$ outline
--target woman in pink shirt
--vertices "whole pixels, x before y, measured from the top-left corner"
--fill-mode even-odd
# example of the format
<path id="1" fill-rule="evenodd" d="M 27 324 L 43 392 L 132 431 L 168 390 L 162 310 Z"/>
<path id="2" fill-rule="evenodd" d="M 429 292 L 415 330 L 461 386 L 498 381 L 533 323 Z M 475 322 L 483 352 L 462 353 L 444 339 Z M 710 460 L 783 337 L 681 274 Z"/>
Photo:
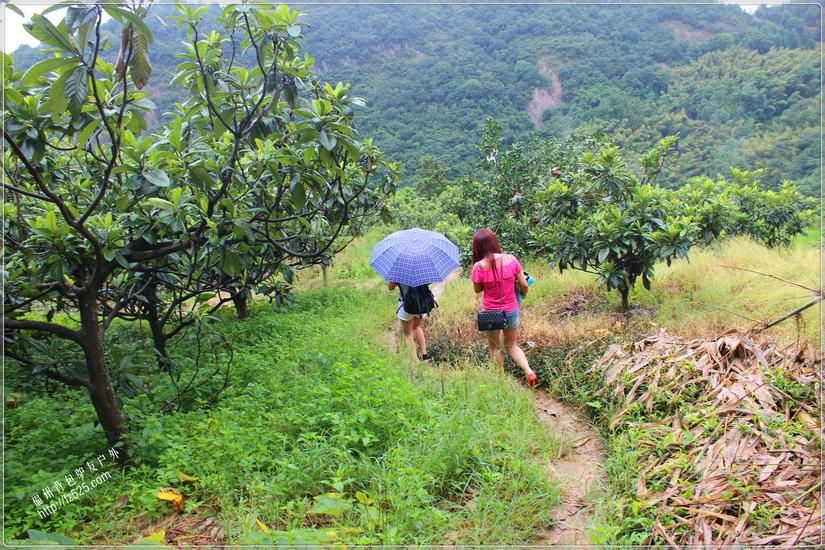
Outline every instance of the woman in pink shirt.
<path id="1" fill-rule="evenodd" d="M 472 271 L 472 279 L 476 293 L 483 292 L 483 310 L 504 310 L 508 326 L 502 330 L 485 331 L 492 359 L 503 368 L 503 357 L 501 351 L 501 337 L 503 332 L 504 340 L 504 348 L 525 374 L 529 388 L 535 386 L 539 379 L 530 367 L 526 356 L 517 343 L 520 323 L 519 304 L 514 288 L 517 281 L 521 295 L 526 296 L 529 288 L 520 263 L 513 255 L 503 253 L 495 235 L 491 230 L 484 228 L 475 232 L 472 239 L 473 266 Z"/>

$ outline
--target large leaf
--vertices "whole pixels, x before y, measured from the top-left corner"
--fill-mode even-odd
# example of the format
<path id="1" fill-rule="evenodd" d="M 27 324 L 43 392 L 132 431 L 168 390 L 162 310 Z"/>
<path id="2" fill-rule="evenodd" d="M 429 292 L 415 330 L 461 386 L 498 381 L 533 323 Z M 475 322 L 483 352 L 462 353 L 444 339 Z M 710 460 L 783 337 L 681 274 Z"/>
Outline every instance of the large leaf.
<path id="1" fill-rule="evenodd" d="M 27 531 L 30 540 L 43 544 L 44 543 L 55 543 L 61 545 L 67 545 L 72 546 L 77 544 L 73 539 L 57 533 L 50 533 L 34 529 L 30 529 Z"/>
<path id="2" fill-rule="evenodd" d="M 233 251 L 226 251 L 223 258 L 222 270 L 228 275 L 233 277 L 239 275 L 243 270 L 243 266 L 239 257 Z"/>
<path id="3" fill-rule="evenodd" d="M 319 134 L 319 141 L 324 148 L 328 151 L 332 151 L 336 144 L 336 138 L 328 134 L 326 130 L 322 130 Z"/>
<path id="4" fill-rule="evenodd" d="M 79 115 L 88 95 L 88 76 L 85 67 L 79 66 L 72 71 L 65 84 L 65 92 L 68 103 L 69 110 L 74 116 Z"/>
<path id="5" fill-rule="evenodd" d="M 174 488 L 167 488 L 169 487 L 160 489 L 156 495 L 158 499 L 172 502 L 178 512 L 183 511 L 185 507 L 185 499 L 179 490 Z"/>
<path id="6" fill-rule="evenodd" d="M 68 103 L 68 99 L 65 92 L 66 83 L 70 76 L 74 73 L 74 69 L 70 69 L 63 72 L 53 83 L 49 91 L 49 97 L 50 111 L 54 114 L 59 116 L 64 114 L 67 108 Z"/>
<path id="7" fill-rule="evenodd" d="M 54 25 L 45 17 L 39 14 L 34 14 L 30 22 L 24 23 L 23 27 L 31 35 L 45 44 L 59 48 L 66 51 L 77 52 L 77 48 L 73 38 L 63 29 L 60 29 Z"/>
<path id="8" fill-rule="evenodd" d="M 6 7 L 21 17 L 25 17 L 24 13 L 18 8 L 14 5 L 10 3 L 6 2 Z"/>
<path id="9" fill-rule="evenodd" d="M 143 88 L 148 82 L 152 71 L 152 67 L 149 58 L 148 43 L 149 43 L 147 35 L 135 28 L 132 33 L 132 38 L 133 54 L 130 65 L 132 78 L 135 85 L 138 89 Z"/>
<path id="10" fill-rule="evenodd" d="M 311 514 L 322 514 L 336 516 L 341 514 L 348 510 L 351 506 L 350 502 L 337 493 L 327 493 L 314 497 L 314 504 L 311 509 L 306 513 Z"/>
<path id="11" fill-rule="evenodd" d="M 21 82 L 22 86 L 31 86 L 36 84 L 41 77 L 51 72 L 54 72 L 61 68 L 65 68 L 70 71 L 69 66 L 79 64 L 76 60 L 69 58 L 50 58 L 41 61 L 33 65 L 22 77 Z"/>
<path id="12" fill-rule="evenodd" d="M 123 22 L 124 20 L 132 24 L 140 33 L 144 35 L 148 43 L 152 43 L 153 39 L 152 34 L 150 30 L 141 17 L 132 12 L 110 4 L 103 4 L 104 11 L 118 21 Z"/>
<path id="13" fill-rule="evenodd" d="M 77 135 L 77 146 L 83 148 L 101 123 L 101 119 L 94 119 L 81 130 Z"/>
<path id="14" fill-rule="evenodd" d="M 96 18 L 97 12 L 96 7 L 78 6 L 75 6 L 68 8 L 65 18 L 65 23 L 69 32 L 73 32 L 78 28 Z"/>
<path id="15" fill-rule="evenodd" d="M 155 197 L 149 197 L 145 202 L 151 206 L 164 210 L 175 211 L 175 206 L 171 202 L 161 198 Z"/>
<path id="16" fill-rule="evenodd" d="M 153 185 L 159 187 L 169 187 L 171 182 L 168 176 L 164 171 L 160 170 L 150 170 L 143 172 L 143 176 Z"/>

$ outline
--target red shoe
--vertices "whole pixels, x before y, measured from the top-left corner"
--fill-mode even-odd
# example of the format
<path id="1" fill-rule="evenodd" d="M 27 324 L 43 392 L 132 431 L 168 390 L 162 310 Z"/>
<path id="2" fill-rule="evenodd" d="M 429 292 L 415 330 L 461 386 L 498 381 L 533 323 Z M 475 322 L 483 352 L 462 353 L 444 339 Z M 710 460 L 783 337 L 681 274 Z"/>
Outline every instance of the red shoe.
<path id="1" fill-rule="evenodd" d="M 538 384 L 538 378 L 535 372 L 534 372 L 527 376 L 527 383 L 528 387 L 532 388 Z"/>

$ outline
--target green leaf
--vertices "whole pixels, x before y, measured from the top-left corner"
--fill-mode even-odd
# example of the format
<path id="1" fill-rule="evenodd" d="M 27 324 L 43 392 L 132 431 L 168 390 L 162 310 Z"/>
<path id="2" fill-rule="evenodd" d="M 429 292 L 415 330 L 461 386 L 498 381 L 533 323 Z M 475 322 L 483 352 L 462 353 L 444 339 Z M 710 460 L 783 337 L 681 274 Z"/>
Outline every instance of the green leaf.
<path id="1" fill-rule="evenodd" d="M 336 139 L 334 136 L 330 136 L 326 131 L 327 130 L 322 130 L 319 134 L 319 141 L 324 148 L 328 151 L 332 151 L 336 144 Z"/>
<path id="2" fill-rule="evenodd" d="M 297 25 L 292 25 L 287 28 L 287 32 L 291 37 L 295 38 L 301 35 L 301 27 Z"/>
<path id="3" fill-rule="evenodd" d="M 110 4 L 103 4 L 102 7 L 109 15 L 118 21 L 122 22 L 125 20 L 132 24 L 142 35 L 144 35 L 148 43 L 152 43 L 153 39 L 151 31 L 142 18 L 132 12 Z"/>
<path id="4" fill-rule="evenodd" d="M 295 208 L 299 210 L 303 210 L 305 206 L 306 202 L 306 192 L 303 185 L 299 183 L 297 184 L 292 192 L 292 200 Z"/>
<path id="5" fill-rule="evenodd" d="M 160 170 L 151 170 L 143 172 L 143 177 L 147 180 L 153 185 L 159 187 L 165 188 L 170 186 L 171 182 L 168 176 L 164 171 Z"/>
<path id="6" fill-rule="evenodd" d="M 121 254 L 117 253 L 116 253 L 114 257 L 116 261 L 119 265 L 125 269 L 129 269 L 130 267 L 128 262 Z"/>
<path id="7" fill-rule="evenodd" d="M 93 16 L 96 16 L 97 11 L 95 7 L 79 6 L 73 6 L 68 8 L 64 19 L 68 32 L 72 33 L 79 27 L 91 20 Z"/>
<path id="8" fill-rule="evenodd" d="M 50 533 L 33 529 L 29 529 L 27 532 L 30 539 L 39 542 L 51 542 L 63 545 L 68 545 L 72 546 L 77 544 L 73 539 L 57 533 Z"/>
<path id="9" fill-rule="evenodd" d="M 10 3 L 6 3 L 6 6 L 12 11 L 21 17 L 25 17 L 24 13 L 18 8 L 14 5 Z"/>
<path id="10" fill-rule="evenodd" d="M 334 531 L 325 532 L 318 529 L 303 528 L 301 529 L 293 529 L 289 531 L 273 531 L 268 535 L 276 546 L 312 546 L 316 547 L 328 545 L 335 538 L 328 534 Z"/>
<path id="11" fill-rule="evenodd" d="M 147 35 L 140 31 L 135 29 L 132 35 L 133 56 L 130 63 L 131 71 L 131 75 L 135 86 L 139 89 L 143 88 L 148 82 L 152 71 L 152 67 L 149 59 L 148 42 Z"/>
<path id="12" fill-rule="evenodd" d="M 50 111 L 55 115 L 61 116 L 66 112 L 68 104 L 68 99 L 65 92 L 66 82 L 74 72 L 74 70 L 67 70 L 57 79 L 53 83 L 49 91 L 49 97 Z"/>
<path id="13" fill-rule="evenodd" d="M 78 61 L 70 58 L 49 58 L 35 64 L 25 73 L 21 79 L 22 86 L 31 86 L 36 84 L 42 76 L 48 73 L 58 71 L 58 69 L 78 64 Z"/>
<path id="14" fill-rule="evenodd" d="M 201 167 L 190 167 L 190 173 L 192 182 L 197 185 L 199 189 L 203 190 L 207 190 L 211 188 L 212 182 L 208 171 Z"/>
<path id="15" fill-rule="evenodd" d="M 2 91 L 2 97 L 4 103 L 12 103 L 21 104 L 24 100 L 22 94 L 15 89 L 8 87 L 4 87 Z"/>
<path id="16" fill-rule="evenodd" d="M 223 258 L 222 270 L 228 275 L 234 277 L 240 274 L 243 270 L 243 266 L 238 255 L 231 251 L 226 251 Z"/>
<path id="17" fill-rule="evenodd" d="M 323 514 L 337 516 L 348 510 L 352 506 L 349 502 L 336 493 L 329 493 L 320 495 L 314 497 L 315 502 L 312 508 L 306 513 L 311 514 Z"/>
<path id="18" fill-rule="evenodd" d="M 88 141 L 91 137 L 95 130 L 99 127 L 101 123 L 101 119 L 95 119 L 85 126 L 77 135 L 77 146 L 81 148 L 85 146 Z"/>
<path id="19" fill-rule="evenodd" d="M 181 197 L 183 192 L 183 187 L 177 187 L 169 192 L 168 196 L 171 201 L 176 207 L 180 206 Z"/>
<path id="20" fill-rule="evenodd" d="M 65 93 L 67 97 L 69 111 L 75 116 L 79 115 L 88 95 L 88 76 L 85 67 L 77 66 L 71 73 L 65 84 Z"/>
<path id="21" fill-rule="evenodd" d="M 34 14 L 30 22 L 24 23 L 23 26 L 28 33 L 45 44 L 75 53 L 77 53 L 77 47 L 72 37 L 64 30 L 59 29 L 52 24 L 47 18 L 39 14 Z"/>
<path id="22" fill-rule="evenodd" d="M 175 210 L 175 206 L 171 202 L 164 199 L 159 198 L 155 197 L 151 197 L 145 200 L 150 206 L 165 210 L 171 211 Z"/>

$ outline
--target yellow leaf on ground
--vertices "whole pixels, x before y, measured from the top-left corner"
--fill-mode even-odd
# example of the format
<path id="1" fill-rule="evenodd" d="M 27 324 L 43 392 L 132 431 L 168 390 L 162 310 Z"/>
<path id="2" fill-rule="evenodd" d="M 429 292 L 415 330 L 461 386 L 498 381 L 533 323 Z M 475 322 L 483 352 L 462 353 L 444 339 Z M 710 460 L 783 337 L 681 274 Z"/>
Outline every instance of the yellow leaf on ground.
<path id="1" fill-rule="evenodd" d="M 141 539 L 141 542 L 152 542 L 165 543 L 166 530 L 160 530 L 156 532 Z"/>
<path id="2" fill-rule="evenodd" d="M 173 502 L 177 511 L 183 511 L 185 507 L 185 499 L 177 488 L 161 488 L 156 496 L 162 500 Z"/>
<path id="3" fill-rule="evenodd" d="M 200 480 L 200 478 L 191 476 L 188 475 L 179 470 L 178 472 L 178 476 L 181 482 L 191 482 L 193 483 Z"/>
<path id="4" fill-rule="evenodd" d="M 255 520 L 257 525 L 263 532 L 268 533 L 270 532 L 270 528 L 265 524 L 259 520 L 257 519 Z"/>

